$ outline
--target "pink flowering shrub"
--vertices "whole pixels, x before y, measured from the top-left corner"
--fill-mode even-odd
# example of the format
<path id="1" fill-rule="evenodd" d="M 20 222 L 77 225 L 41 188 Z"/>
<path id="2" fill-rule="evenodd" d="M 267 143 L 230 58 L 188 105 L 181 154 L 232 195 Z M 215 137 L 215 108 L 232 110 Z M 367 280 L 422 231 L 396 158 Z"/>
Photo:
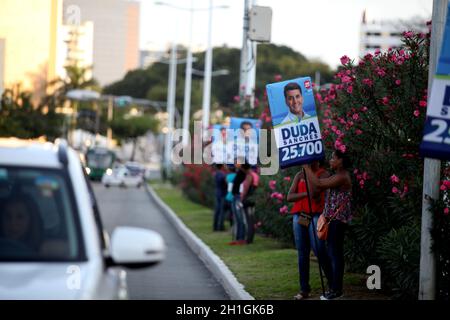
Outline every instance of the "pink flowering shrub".
<path id="1" fill-rule="evenodd" d="M 369 264 L 378 264 L 385 273 L 385 280 L 388 286 L 398 288 L 401 296 L 417 299 L 420 247 L 420 228 L 422 205 L 423 171 L 423 160 L 419 156 L 419 146 L 421 141 L 427 106 L 428 65 L 429 57 L 429 36 L 408 31 L 404 36 L 404 48 L 366 55 L 357 63 L 346 56 L 341 59 L 342 65 L 335 76 L 335 82 L 316 95 L 321 114 L 319 118 L 325 143 L 328 150 L 338 149 L 349 154 L 353 162 L 354 198 L 354 221 L 349 229 L 346 246 L 346 255 L 349 268 L 363 273 Z M 440 216 L 445 216 L 444 206 L 439 211 Z M 446 189 L 448 185 L 442 184 L 441 190 Z"/>

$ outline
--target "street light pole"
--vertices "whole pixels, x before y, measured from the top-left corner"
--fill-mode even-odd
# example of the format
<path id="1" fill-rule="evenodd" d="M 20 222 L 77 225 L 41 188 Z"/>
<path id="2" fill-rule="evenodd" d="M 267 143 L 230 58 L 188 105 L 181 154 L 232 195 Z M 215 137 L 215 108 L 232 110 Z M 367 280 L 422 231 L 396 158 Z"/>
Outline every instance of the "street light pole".
<path id="1" fill-rule="evenodd" d="M 203 137 L 205 137 L 205 133 L 209 126 L 210 108 L 211 79 L 212 65 L 212 47 L 211 43 L 212 23 L 213 4 L 213 0 L 209 0 L 209 11 L 208 34 L 208 39 L 206 55 L 205 60 L 205 75 L 203 91 L 202 114 L 202 119 Z"/>
<path id="2" fill-rule="evenodd" d="M 248 84 L 247 78 L 248 80 L 248 65 L 247 67 L 249 49 L 248 44 L 249 16 L 249 0 L 244 0 L 244 12 L 243 35 L 243 42 L 241 51 L 240 72 L 239 93 L 241 106 L 245 103 L 246 88 Z"/>
<path id="3" fill-rule="evenodd" d="M 191 97 L 191 91 L 192 69 L 192 51 L 191 47 L 192 41 L 193 17 L 193 10 L 194 12 L 193 4 L 193 0 L 191 0 L 190 17 L 189 37 L 189 41 L 187 51 L 187 58 L 185 76 L 184 104 L 183 105 L 183 131 L 184 133 L 182 139 L 182 146 L 185 147 L 188 143 L 188 139 L 189 135 L 187 133 L 189 130 L 190 111 Z"/>
<path id="4" fill-rule="evenodd" d="M 175 107 L 176 82 L 176 78 L 177 64 L 176 59 L 177 51 L 175 41 L 172 44 L 170 60 L 169 71 L 168 91 L 167 100 L 168 124 L 168 131 L 166 135 L 165 144 L 165 152 L 164 163 L 167 174 L 170 174 L 171 168 L 171 159 L 172 139 L 174 119 Z"/>

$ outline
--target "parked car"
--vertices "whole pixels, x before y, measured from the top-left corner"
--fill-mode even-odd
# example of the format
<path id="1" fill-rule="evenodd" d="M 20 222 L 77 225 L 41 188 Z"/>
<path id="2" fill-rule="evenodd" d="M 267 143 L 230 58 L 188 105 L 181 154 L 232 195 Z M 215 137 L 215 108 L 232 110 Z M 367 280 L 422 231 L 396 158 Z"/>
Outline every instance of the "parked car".
<path id="1" fill-rule="evenodd" d="M 139 174 L 134 174 L 125 166 L 121 165 L 115 167 L 111 170 L 106 171 L 102 178 L 102 184 L 106 187 L 114 186 L 127 187 L 136 187 L 140 188 L 143 183 L 143 177 Z"/>
<path id="2" fill-rule="evenodd" d="M 153 231 L 139 228 L 125 227 L 117 227 L 112 233 L 111 240 L 104 229 L 95 196 L 84 169 L 77 154 L 63 142 L 55 144 L 30 142 L 16 139 L 0 139 L 0 299 L 104 299 L 127 298 L 126 275 L 124 268 L 142 268 L 154 265 L 163 260 L 165 255 L 165 245 L 161 236 Z"/>

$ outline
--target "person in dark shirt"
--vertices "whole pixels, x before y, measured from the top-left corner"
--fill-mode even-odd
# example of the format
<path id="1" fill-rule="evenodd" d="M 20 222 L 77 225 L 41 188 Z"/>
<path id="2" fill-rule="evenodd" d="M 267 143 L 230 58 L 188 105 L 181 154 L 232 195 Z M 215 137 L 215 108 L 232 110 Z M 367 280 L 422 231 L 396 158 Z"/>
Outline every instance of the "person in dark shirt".
<path id="1" fill-rule="evenodd" d="M 242 202 L 243 183 L 246 179 L 251 166 L 247 162 L 239 167 L 238 171 L 235 178 L 233 182 L 232 190 L 233 200 L 231 205 L 233 214 L 233 220 L 236 226 L 235 229 L 236 233 L 235 240 L 229 243 L 231 245 L 238 245 L 247 244 L 246 237 L 246 221 L 243 203 Z"/>
<path id="2" fill-rule="evenodd" d="M 226 171 L 223 164 L 216 164 L 216 170 L 214 178 L 215 178 L 215 199 L 216 197 L 213 225 L 213 231 L 224 231 L 224 215 L 225 199 L 227 192 L 226 175 Z"/>

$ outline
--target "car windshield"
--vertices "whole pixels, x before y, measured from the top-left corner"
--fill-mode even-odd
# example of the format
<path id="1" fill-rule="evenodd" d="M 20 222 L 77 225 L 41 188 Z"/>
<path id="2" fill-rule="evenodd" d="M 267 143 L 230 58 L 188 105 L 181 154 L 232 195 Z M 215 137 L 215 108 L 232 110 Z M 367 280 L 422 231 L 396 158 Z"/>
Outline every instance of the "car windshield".
<path id="1" fill-rule="evenodd" d="M 0 166 L 0 261 L 75 261 L 84 260 L 83 248 L 79 230 L 79 224 L 71 191 L 62 170 L 54 170 L 38 168 L 8 167 Z"/>

